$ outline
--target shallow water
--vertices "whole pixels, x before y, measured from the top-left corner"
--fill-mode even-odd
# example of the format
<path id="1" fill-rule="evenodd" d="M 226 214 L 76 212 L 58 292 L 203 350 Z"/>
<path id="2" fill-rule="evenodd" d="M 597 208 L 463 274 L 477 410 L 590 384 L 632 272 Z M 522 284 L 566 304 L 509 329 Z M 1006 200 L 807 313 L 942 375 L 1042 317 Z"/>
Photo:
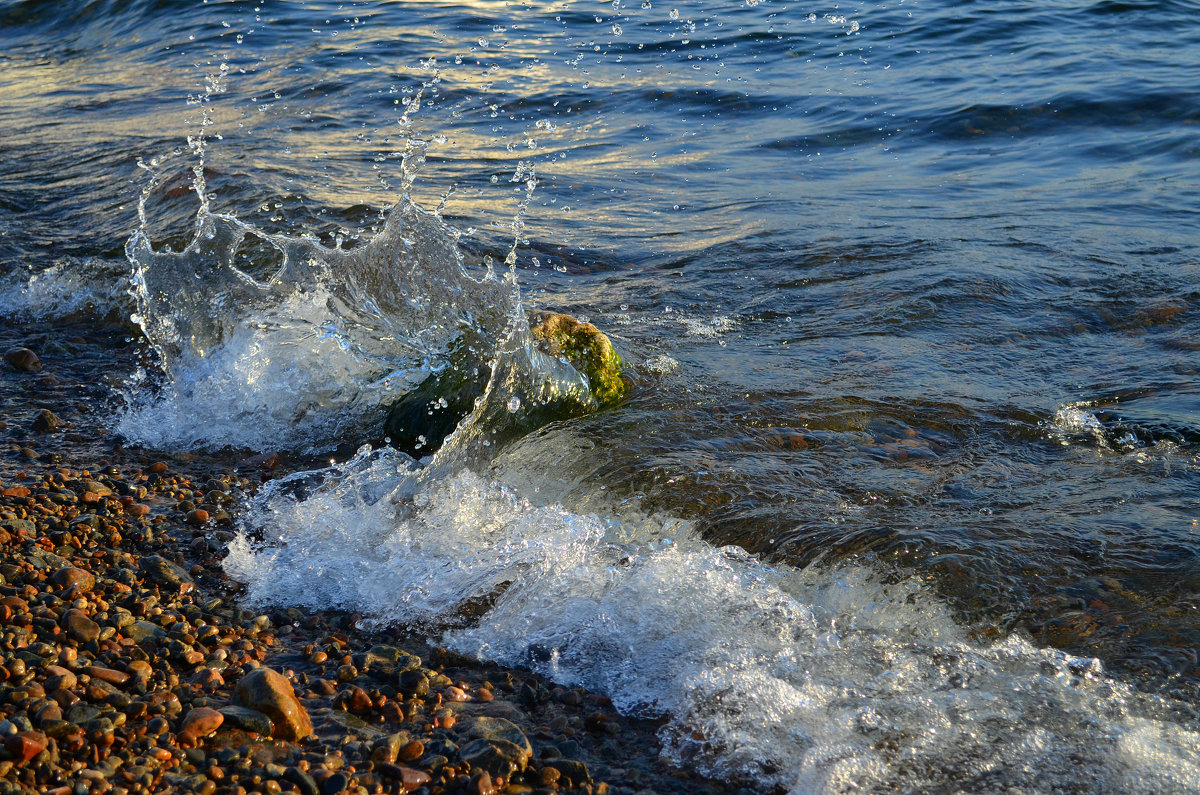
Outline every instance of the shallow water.
<path id="1" fill-rule="evenodd" d="M 1052 789 L 1046 771 L 1066 769 L 1059 786 L 1088 790 L 1194 790 L 1200 631 L 1200 484 L 1199 27 L 1194 4 L 1179 2 L 1044 3 L 1023 9 L 978 3 L 893 2 L 806 6 L 788 3 L 342 3 L 8 3 L 0 5 L 0 308 L 13 319 L 136 313 L 160 361 L 113 398 L 114 421 L 131 442 L 169 449 L 276 446 L 341 458 L 378 434 L 386 402 L 445 361 L 447 340 L 468 315 L 501 363 L 491 396 L 423 475 L 376 453 L 318 476 L 347 503 L 271 493 L 250 509 L 247 540 L 231 563 L 262 601 L 328 598 L 381 620 L 417 621 L 460 647 L 609 692 L 628 708 L 670 714 L 664 747 L 685 763 L 807 792 L 859 785 L 905 789 Z M 522 309 L 570 311 L 607 331 L 633 364 L 634 394 L 623 406 L 543 428 L 507 446 L 487 444 L 512 398 L 528 397 L 539 363 L 520 358 Z M 428 212 L 400 231 L 423 279 L 366 267 L 378 249 L 397 250 L 384 221 L 403 190 Z M 209 211 L 250 233 L 227 250 L 201 239 Z M 482 596 L 497 603 L 474 627 L 455 624 L 455 605 Z M 135 229 L 153 244 L 151 251 L 124 246 Z M 460 567 L 440 546 L 453 528 Z M 126 295 L 135 271 L 151 289 Z"/>

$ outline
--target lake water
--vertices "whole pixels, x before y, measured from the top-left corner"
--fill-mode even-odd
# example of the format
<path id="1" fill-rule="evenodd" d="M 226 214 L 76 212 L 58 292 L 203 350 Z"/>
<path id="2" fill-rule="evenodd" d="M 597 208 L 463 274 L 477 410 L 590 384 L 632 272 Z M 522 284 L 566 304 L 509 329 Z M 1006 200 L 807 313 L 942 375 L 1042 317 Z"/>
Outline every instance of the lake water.
<path id="1" fill-rule="evenodd" d="M 607 693 L 623 711 L 664 717 L 663 752 L 674 761 L 769 790 L 1188 792 L 1200 790 L 1200 13 L 1196 2 L 688 2 L 4 2 L 0 15 L 0 312 L 22 321 L 121 316 L 155 363 L 113 391 L 112 422 L 131 443 L 164 450 L 293 451 L 318 468 L 266 489 L 250 506 L 227 566 L 257 603 L 340 607 L 426 630 L 457 649 Z M 515 437 L 499 433 L 547 373 L 523 343 L 525 310 L 565 311 L 598 325 L 627 357 L 633 392 L 624 404 Z M 494 375 L 485 398 L 438 454 L 419 463 L 380 444 L 386 407 L 445 364 L 464 328 L 479 336 Z M 467 621 L 457 606 L 483 599 L 491 609 Z"/>

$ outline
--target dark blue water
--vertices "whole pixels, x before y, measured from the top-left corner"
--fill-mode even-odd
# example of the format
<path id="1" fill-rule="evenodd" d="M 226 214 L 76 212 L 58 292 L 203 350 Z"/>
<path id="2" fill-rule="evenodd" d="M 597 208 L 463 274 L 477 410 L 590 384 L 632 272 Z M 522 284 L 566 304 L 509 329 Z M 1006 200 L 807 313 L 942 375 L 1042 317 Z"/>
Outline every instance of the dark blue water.
<path id="1" fill-rule="evenodd" d="M 576 512 L 686 519 L 709 546 L 736 545 L 769 567 L 864 565 L 884 579 L 919 583 L 962 631 L 1100 659 L 1111 680 L 1195 706 L 1200 628 L 1200 5 L 1192 2 L 944 3 L 623 2 L 597 3 L 0 2 L 0 262 L 14 286 L 54 265 L 85 283 L 5 297 L 6 312 L 55 316 L 91 299 L 99 312 L 133 310 L 100 289 L 125 280 L 124 247 L 146 189 L 145 231 L 159 243 L 183 249 L 195 227 L 197 170 L 213 210 L 234 215 L 266 234 L 309 236 L 326 245 L 365 246 L 403 190 L 457 229 L 467 263 L 502 262 L 517 238 L 515 271 L 526 305 L 584 316 L 609 333 L 635 364 L 635 394 L 620 408 L 541 430 L 507 451 L 492 470 Z M 955 756 L 921 768 L 907 786 L 974 790 L 1037 785 L 1050 760 L 1028 751 L 1033 779 L 1013 771 L 990 780 Z M 1082 790 L 1192 790 L 1196 779 L 1124 779 L 1108 770 L 1066 779 Z M 194 428 L 142 440 L 163 446 L 222 445 Z M 799 778 L 796 789 L 838 789 L 837 778 Z M 787 744 L 776 738 L 746 753 L 764 758 Z M 530 165 L 538 184 L 523 210 Z M 243 268 L 268 268 L 247 252 Z"/>

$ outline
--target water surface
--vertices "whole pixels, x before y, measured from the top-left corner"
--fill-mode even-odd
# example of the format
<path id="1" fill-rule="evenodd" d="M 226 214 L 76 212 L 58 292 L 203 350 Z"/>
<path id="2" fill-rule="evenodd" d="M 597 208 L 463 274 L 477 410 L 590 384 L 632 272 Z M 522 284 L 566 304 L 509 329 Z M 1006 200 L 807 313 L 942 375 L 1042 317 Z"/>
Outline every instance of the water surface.
<path id="1" fill-rule="evenodd" d="M 376 441 L 387 397 L 442 360 L 434 325 L 460 315 L 464 303 L 438 292 L 464 271 L 481 284 L 473 300 L 502 307 L 494 328 L 497 356 L 513 351 L 505 319 L 538 307 L 573 313 L 597 324 L 629 355 L 634 395 L 624 406 L 544 428 L 497 452 L 471 457 L 476 475 L 446 465 L 433 476 L 376 452 L 321 476 L 330 496 L 296 502 L 282 490 L 251 508 L 262 538 L 292 539 L 274 551 L 315 575 L 258 598 L 293 602 L 318 592 L 379 619 L 442 626 L 460 599 L 512 585 L 479 626 L 452 629 L 454 643 L 612 693 L 626 708 L 674 715 L 663 735 L 666 751 L 685 763 L 798 791 L 868 788 L 1194 791 L 1200 642 L 1200 27 L 1194 2 L 1043 2 L 1034 6 L 939 1 L 809 5 L 775 2 L 499 3 L 7 2 L 0 5 L 0 265 L 5 269 L 4 312 L 15 318 L 137 314 L 152 344 L 161 319 L 222 328 L 214 346 L 178 347 L 183 366 L 152 369 L 112 405 L 131 442 L 165 449 L 284 446 L 343 459 L 363 441 Z M 409 292 L 445 309 L 429 326 L 377 304 L 382 284 L 403 294 L 406 281 L 363 279 L 353 265 L 384 240 L 389 210 L 404 192 L 426 210 L 412 255 L 434 276 Z M 319 252 L 311 283 L 290 272 L 265 307 L 234 289 L 238 272 L 269 281 L 283 250 Z M 135 265 L 167 284 L 189 279 L 210 304 L 156 307 L 125 295 Z M 187 248 L 211 211 L 251 232 L 221 258 L 219 245 Z M 431 545 L 451 527 L 472 567 L 448 573 Z M 272 551 L 238 551 L 247 582 L 267 582 Z M 124 255 L 130 234 L 139 230 L 164 259 Z M 478 297 L 516 277 L 518 304 Z M 402 592 L 398 571 L 429 578 L 419 599 Z M 490 435 L 492 416 L 472 419 L 463 447 Z M 594 659 L 628 660 L 628 676 L 610 680 Z M 363 571 L 362 587 L 339 580 L 324 563 Z M 389 341 L 421 339 L 421 357 L 399 354 Z M 773 715 L 762 733 L 745 716 Z"/>

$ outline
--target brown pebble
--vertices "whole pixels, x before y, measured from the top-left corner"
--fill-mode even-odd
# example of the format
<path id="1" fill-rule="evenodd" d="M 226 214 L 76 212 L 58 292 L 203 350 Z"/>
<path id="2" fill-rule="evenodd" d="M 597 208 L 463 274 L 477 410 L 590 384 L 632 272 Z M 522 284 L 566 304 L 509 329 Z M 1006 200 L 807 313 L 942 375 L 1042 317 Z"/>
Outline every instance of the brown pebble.
<path id="1" fill-rule="evenodd" d="M 53 701 L 45 702 L 41 707 L 37 709 L 33 716 L 34 723 L 42 728 L 46 728 L 50 723 L 59 721 L 63 719 L 63 713 L 59 704 Z"/>
<path id="2" fill-rule="evenodd" d="M 137 680 L 144 681 L 149 680 L 153 672 L 149 663 L 143 660 L 133 660 L 126 664 L 126 669 L 130 676 Z"/>
<path id="3" fill-rule="evenodd" d="M 197 740 L 215 733 L 225 720 L 222 713 L 207 707 L 200 707 L 191 710 L 183 720 L 179 736 L 181 740 L 192 744 Z"/>
<path id="4" fill-rule="evenodd" d="M 210 517 L 209 513 L 203 509 L 196 509 L 189 512 L 186 517 L 188 522 L 197 525 L 202 525 L 207 523 Z"/>
<path id="5" fill-rule="evenodd" d="M 77 609 L 72 609 L 65 612 L 62 618 L 62 625 L 69 637 L 79 642 L 86 643 L 97 639 L 100 633 L 100 626 L 86 615 L 84 611 Z"/>
<path id="6" fill-rule="evenodd" d="M 0 490 L 0 496 L 11 498 L 22 498 L 30 496 L 31 492 L 27 487 L 21 486 L 16 486 L 14 487 L 10 487 Z"/>
<path id="7" fill-rule="evenodd" d="M 77 586 L 79 593 L 88 593 L 92 591 L 96 582 L 95 576 L 83 569 L 76 567 L 65 567 L 57 571 L 52 575 L 52 579 L 55 584 L 64 589 Z"/>
<path id="8" fill-rule="evenodd" d="M 378 766 L 379 772 L 383 775 L 400 781 L 405 791 L 412 791 L 430 782 L 431 778 L 428 773 L 405 765 L 395 765 L 383 763 Z"/>
<path id="9" fill-rule="evenodd" d="M 476 698 L 481 702 L 490 702 L 494 700 L 494 694 L 489 688 L 480 688 L 476 693 Z"/>
<path id="10" fill-rule="evenodd" d="M 45 687 L 51 692 L 61 689 L 68 690 L 74 689 L 77 685 L 78 681 L 75 673 L 63 667 L 56 665 L 47 665 L 44 669 L 46 673 Z"/>
<path id="11" fill-rule="evenodd" d="M 216 669 L 204 667 L 198 670 L 191 681 L 207 689 L 216 689 L 221 687 L 225 684 L 224 679 L 220 673 Z"/>
<path id="12" fill-rule="evenodd" d="M 418 740 L 412 740 L 401 747 L 397 755 L 397 759 L 402 762 L 414 762 L 422 757 L 425 751 L 423 743 Z"/>
<path id="13" fill-rule="evenodd" d="M 350 712 L 365 712 L 371 709 L 373 705 L 370 696 L 360 687 L 354 687 L 350 692 L 347 702 L 347 707 Z"/>
<path id="14" fill-rule="evenodd" d="M 168 471 L 169 467 L 164 461 L 158 461 L 153 463 L 148 467 L 148 471 L 153 474 L 162 474 Z"/>
<path id="15" fill-rule="evenodd" d="M 4 354 L 5 361 L 17 370 L 27 372 L 36 372 L 42 370 L 42 365 L 39 358 L 34 352 L 27 348 L 21 347 L 17 347 L 9 350 Z"/>
<path id="16" fill-rule="evenodd" d="M 332 681 L 322 678 L 317 678 L 311 682 L 312 688 L 318 695 L 325 696 L 330 696 L 337 692 L 337 687 Z"/>
<path id="17" fill-rule="evenodd" d="M 5 749 L 21 764 L 27 763 L 47 747 L 47 738 L 41 732 L 23 732 L 7 737 L 4 742 Z"/>
<path id="18" fill-rule="evenodd" d="M 461 688 L 454 686 L 449 686 L 445 692 L 445 700 L 452 702 L 466 702 L 471 700 L 471 697 Z"/>
<path id="19" fill-rule="evenodd" d="M 98 666 L 86 666 L 83 671 L 93 678 L 118 686 L 123 685 L 131 678 L 129 674 L 109 668 Z"/>
<path id="20" fill-rule="evenodd" d="M 490 774 L 486 771 L 483 771 L 473 776 L 466 791 L 472 795 L 493 795 L 497 790 Z"/>

